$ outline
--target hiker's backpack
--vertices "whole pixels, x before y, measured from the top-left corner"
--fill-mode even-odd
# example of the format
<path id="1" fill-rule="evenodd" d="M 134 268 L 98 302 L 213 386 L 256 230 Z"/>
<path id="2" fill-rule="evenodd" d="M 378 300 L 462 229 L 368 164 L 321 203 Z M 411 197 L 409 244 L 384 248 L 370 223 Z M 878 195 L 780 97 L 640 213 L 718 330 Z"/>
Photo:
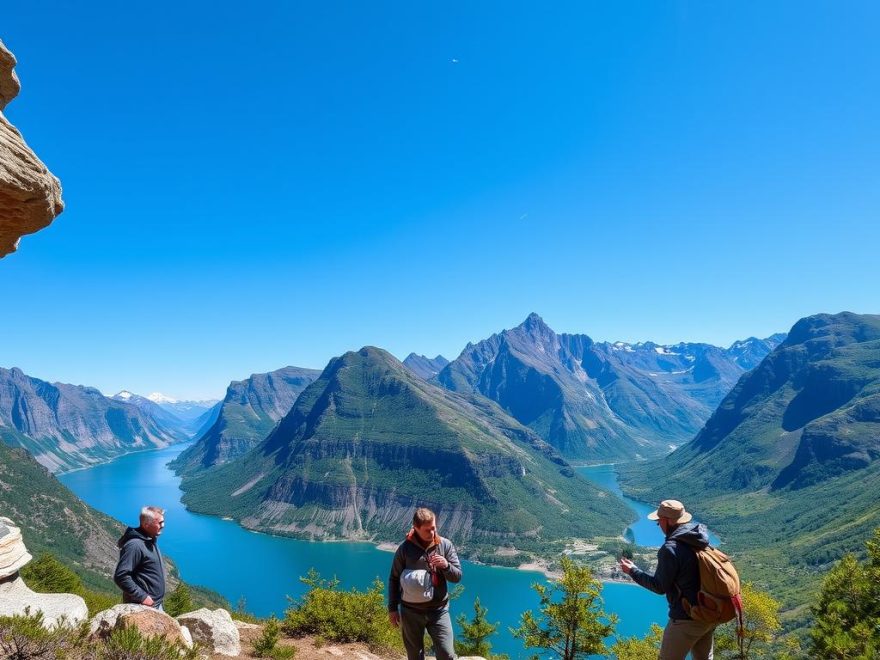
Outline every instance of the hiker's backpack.
<path id="1" fill-rule="evenodd" d="M 742 602 L 740 580 L 733 563 L 727 555 L 719 550 L 710 546 L 702 549 L 690 545 L 694 551 L 699 569 L 700 587 L 696 603 L 691 603 L 683 595 L 681 600 L 684 610 L 692 619 L 703 622 L 721 624 L 737 618 L 737 631 L 741 635 L 743 627 Z"/>

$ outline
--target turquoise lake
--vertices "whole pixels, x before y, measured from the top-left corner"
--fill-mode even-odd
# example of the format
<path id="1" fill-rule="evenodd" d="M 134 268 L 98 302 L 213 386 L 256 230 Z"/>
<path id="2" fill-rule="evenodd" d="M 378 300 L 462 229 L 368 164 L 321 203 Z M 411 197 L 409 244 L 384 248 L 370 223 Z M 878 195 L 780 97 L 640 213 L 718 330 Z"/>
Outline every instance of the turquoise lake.
<path id="1" fill-rule="evenodd" d="M 92 506 L 125 523 L 136 526 L 138 512 L 145 503 L 165 507 L 167 524 L 161 538 L 162 551 L 172 557 L 186 581 L 208 587 L 224 595 L 234 606 L 243 597 L 248 610 L 260 616 L 283 613 L 290 597 L 299 597 L 306 591 L 298 579 L 314 566 L 323 577 L 337 576 L 344 587 L 367 588 L 377 577 L 386 583 L 392 553 L 381 551 L 367 543 L 339 542 L 310 542 L 249 532 L 233 521 L 191 513 L 180 502 L 179 478 L 165 465 L 188 446 L 178 445 L 163 450 L 130 454 L 110 463 L 59 476 L 61 481 Z M 464 563 L 463 596 L 453 603 L 453 618 L 461 612 L 472 617 L 474 600 L 477 596 L 488 609 L 488 620 L 502 624 L 492 640 L 494 651 L 508 653 L 513 659 L 530 655 L 507 629 L 518 624 L 521 613 L 538 606 L 538 598 L 530 586 L 546 579 L 541 573 Z M 617 613 L 620 619 L 615 633 L 621 636 L 644 635 L 652 622 L 666 623 L 665 599 L 631 584 L 606 583 L 602 592 L 606 611 Z M 619 494 L 613 470 L 609 465 L 578 469 L 586 476 Z M 633 526 L 637 541 L 651 545 L 642 536 L 642 525 Z M 656 533 L 656 526 L 652 523 L 644 529 Z"/>

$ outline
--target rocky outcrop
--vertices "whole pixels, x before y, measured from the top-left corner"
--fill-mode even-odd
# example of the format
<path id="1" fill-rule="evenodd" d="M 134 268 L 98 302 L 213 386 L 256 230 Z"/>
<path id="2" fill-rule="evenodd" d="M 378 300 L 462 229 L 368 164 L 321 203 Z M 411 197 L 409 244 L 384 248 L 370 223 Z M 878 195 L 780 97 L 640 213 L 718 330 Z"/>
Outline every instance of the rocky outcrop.
<path id="1" fill-rule="evenodd" d="M 188 630 L 167 614 L 154 608 L 136 604 L 120 604 L 98 613 L 91 619 L 89 627 L 91 636 L 97 639 L 107 639 L 114 630 L 127 627 L 134 627 L 145 637 L 161 637 L 167 641 L 191 648 L 193 644 L 192 636 Z"/>
<path id="2" fill-rule="evenodd" d="M 55 217 L 63 211 L 60 183 L 27 145 L 21 134 L 3 115 L 2 110 L 19 92 L 20 84 L 13 70 L 16 63 L 15 58 L 0 41 L 0 258 L 14 251 L 21 236 L 35 232 L 49 225 Z"/>
<path id="3" fill-rule="evenodd" d="M 22 539 L 20 529 L 7 518 L 0 518 L 0 616 L 22 615 L 28 612 L 32 614 L 39 612 L 43 613 L 43 625 L 49 629 L 60 624 L 75 625 L 87 619 L 88 611 L 85 602 L 81 597 L 71 594 L 38 594 L 29 589 L 19 574 L 19 570 L 30 561 L 31 557 Z"/>
<path id="4" fill-rule="evenodd" d="M 213 653 L 228 656 L 238 656 L 241 652 L 239 630 L 228 611 L 222 609 L 210 610 L 205 607 L 195 611 L 177 617 L 177 621 L 188 629 L 192 636 L 193 641 L 213 650 Z"/>

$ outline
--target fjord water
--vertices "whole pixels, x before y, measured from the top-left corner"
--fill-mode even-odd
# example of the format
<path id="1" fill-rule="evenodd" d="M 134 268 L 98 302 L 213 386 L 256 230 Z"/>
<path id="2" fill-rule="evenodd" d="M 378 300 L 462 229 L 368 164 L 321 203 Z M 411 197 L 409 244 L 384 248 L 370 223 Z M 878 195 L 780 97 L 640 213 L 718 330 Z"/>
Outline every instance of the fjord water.
<path id="1" fill-rule="evenodd" d="M 631 507 L 639 518 L 624 531 L 626 538 L 636 544 L 649 547 L 659 547 L 666 538 L 657 525 L 656 521 L 648 520 L 647 515 L 656 509 L 656 506 L 628 498 L 623 493 L 619 485 L 614 464 L 601 464 L 574 468 L 577 472 L 599 486 L 614 493 L 622 499 Z M 710 531 L 709 536 L 710 543 L 715 546 L 720 545 L 720 539 Z"/>
<path id="2" fill-rule="evenodd" d="M 300 597 L 306 590 L 298 578 L 314 566 L 324 578 L 338 577 L 343 588 L 367 588 L 377 578 L 386 582 L 392 556 L 368 543 L 342 542 L 310 542 L 246 531 L 234 521 L 188 512 L 180 501 L 179 479 L 166 465 L 189 445 L 177 445 L 166 449 L 130 454 L 110 463 L 60 476 L 61 481 L 92 506 L 134 527 L 140 507 L 147 503 L 165 508 L 167 524 L 161 538 L 162 551 L 173 559 L 186 582 L 205 586 L 222 594 L 234 605 L 243 597 L 248 610 L 260 616 L 281 615 L 288 604 L 287 596 Z M 464 593 L 453 605 L 453 617 L 462 612 L 471 617 L 476 596 L 488 610 L 488 620 L 502 624 L 493 640 L 494 649 L 515 658 L 528 656 L 518 640 L 512 637 L 507 628 L 518 625 L 521 613 L 538 606 L 538 599 L 530 585 L 546 580 L 541 573 L 464 563 Z M 616 631 L 619 636 L 644 635 L 652 622 L 664 623 L 666 616 L 665 599 L 631 584 L 606 583 L 602 592 L 606 610 L 620 616 Z"/>

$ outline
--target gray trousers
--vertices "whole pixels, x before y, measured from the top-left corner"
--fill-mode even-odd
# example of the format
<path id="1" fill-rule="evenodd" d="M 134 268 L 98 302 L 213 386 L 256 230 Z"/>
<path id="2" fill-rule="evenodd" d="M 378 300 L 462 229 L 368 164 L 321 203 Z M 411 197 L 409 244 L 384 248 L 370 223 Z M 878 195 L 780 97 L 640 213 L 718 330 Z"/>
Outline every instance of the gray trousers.
<path id="1" fill-rule="evenodd" d="M 689 651 L 693 660 L 713 660 L 714 644 L 713 636 L 716 625 L 687 619 L 670 619 L 664 631 L 658 660 L 684 660 Z"/>
<path id="2" fill-rule="evenodd" d="M 437 660 L 455 660 L 455 654 L 453 640 L 453 630 L 448 606 L 433 610 L 419 610 L 400 606 L 402 636 L 407 655 L 407 660 L 424 660 L 424 635 L 426 631 L 430 635 Z"/>

